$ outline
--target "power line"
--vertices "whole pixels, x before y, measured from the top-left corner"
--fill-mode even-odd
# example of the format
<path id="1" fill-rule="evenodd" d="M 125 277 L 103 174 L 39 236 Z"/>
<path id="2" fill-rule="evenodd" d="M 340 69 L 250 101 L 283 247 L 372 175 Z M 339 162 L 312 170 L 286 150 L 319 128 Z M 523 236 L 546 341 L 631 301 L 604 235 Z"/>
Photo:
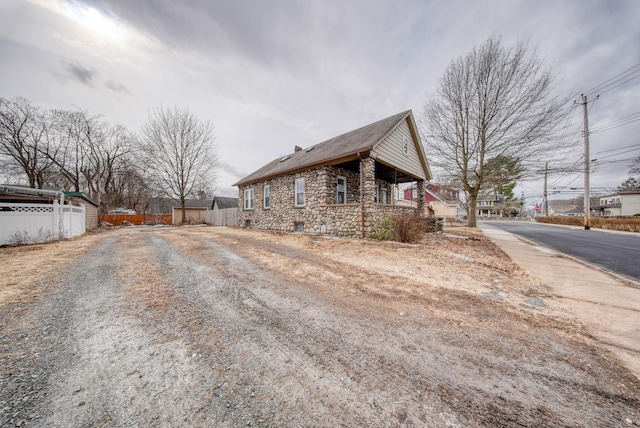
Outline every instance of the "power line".
<path id="1" fill-rule="evenodd" d="M 614 163 L 627 162 L 632 160 L 636 158 L 634 157 L 630 158 L 629 158 L 613 160 L 601 162 L 595 162 L 599 165 L 613 164 Z"/>
<path id="2" fill-rule="evenodd" d="M 607 158 L 617 156 L 628 153 L 640 150 L 640 148 L 636 148 L 632 149 L 618 153 L 613 154 L 601 157 L 600 157 L 597 159 L 592 160 L 592 162 L 598 161 L 598 160 Z"/>
<path id="3" fill-rule="evenodd" d="M 585 93 L 585 95 L 589 95 L 598 92 L 601 94 L 608 92 L 623 84 L 640 76 L 640 63 L 631 67 L 619 74 L 594 87 Z M 622 83 L 618 83 L 622 80 L 624 80 Z M 612 85 L 617 85 L 611 88 Z"/>
<path id="4" fill-rule="evenodd" d="M 623 150 L 629 148 L 640 147 L 640 144 L 635 144 L 633 145 L 625 146 L 617 148 L 600 151 L 595 153 L 594 155 L 605 153 L 613 151 Z"/>
<path id="5" fill-rule="evenodd" d="M 638 112 L 627 116 L 613 121 L 596 127 L 590 131 L 592 134 L 607 131 L 613 129 L 636 122 L 640 120 L 640 112 Z"/>

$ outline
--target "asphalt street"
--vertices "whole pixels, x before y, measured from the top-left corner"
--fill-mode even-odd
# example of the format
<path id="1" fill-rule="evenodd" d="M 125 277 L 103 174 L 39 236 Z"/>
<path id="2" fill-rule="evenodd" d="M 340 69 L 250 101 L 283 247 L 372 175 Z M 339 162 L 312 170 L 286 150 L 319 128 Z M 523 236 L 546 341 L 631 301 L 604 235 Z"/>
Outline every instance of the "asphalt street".
<path id="1" fill-rule="evenodd" d="M 530 222 L 512 221 L 490 221 L 491 226 L 504 230 L 527 239 L 540 245 L 568 255 L 636 281 L 640 281 L 640 261 L 638 257 L 640 253 L 640 234 L 628 233 L 613 233 L 594 229 L 586 230 L 581 227 L 562 227 Z"/>

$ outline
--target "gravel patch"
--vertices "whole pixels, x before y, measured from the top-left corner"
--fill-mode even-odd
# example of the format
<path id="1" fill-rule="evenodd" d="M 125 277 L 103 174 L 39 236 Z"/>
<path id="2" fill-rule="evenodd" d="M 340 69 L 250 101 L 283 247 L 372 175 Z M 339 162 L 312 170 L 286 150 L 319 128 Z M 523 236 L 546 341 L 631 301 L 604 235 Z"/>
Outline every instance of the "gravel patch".
<path id="1" fill-rule="evenodd" d="M 0 426 L 271 426 L 628 426 L 640 422 L 640 383 L 605 352 L 575 324 L 545 313 L 548 305 L 516 295 L 513 303 L 482 298 L 481 292 L 469 292 L 469 283 L 459 290 L 425 285 L 425 280 L 339 261 L 331 252 L 346 252 L 351 244 L 365 257 L 378 257 L 388 251 L 408 251 L 425 258 L 431 247 L 393 248 L 380 244 L 298 238 L 227 229 L 199 228 L 130 229 L 114 231 L 65 268 L 64 273 L 33 298 L 0 306 Z M 485 259 L 481 268 L 489 272 L 497 264 L 505 295 L 518 294 L 524 278 L 508 276 L 506 261 Z M 487 245 L 457 239 L 441 252 L 444 261 L 453 253 L 478 260 L 476 249 Z M 523 301 L 539 309 L 535 312 L 518 307 Z"/>

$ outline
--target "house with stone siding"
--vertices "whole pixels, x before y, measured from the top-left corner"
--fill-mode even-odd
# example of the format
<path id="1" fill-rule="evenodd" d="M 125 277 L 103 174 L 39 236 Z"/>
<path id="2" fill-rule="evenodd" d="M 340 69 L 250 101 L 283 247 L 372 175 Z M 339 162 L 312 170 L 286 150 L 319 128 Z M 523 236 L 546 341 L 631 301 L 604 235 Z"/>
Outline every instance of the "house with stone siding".
<path id="1" fill-rule="evenodd" d="M 412 112 L 409 110 L 343 134 L 307 148 L 295 147 L 293 152 L 272 161 L 234 184 L 238 189 L 239 226 L 259 229 L 325 235 L 356 237 L 367 237 L 379 230 L 382 220 L 401 213 L 414 212 L 425 215 L 425 182 L 432 178 Z M 417 191 L 417 203 L 413 208 L 396 204 L 398 184 L 413 183 Z"/>

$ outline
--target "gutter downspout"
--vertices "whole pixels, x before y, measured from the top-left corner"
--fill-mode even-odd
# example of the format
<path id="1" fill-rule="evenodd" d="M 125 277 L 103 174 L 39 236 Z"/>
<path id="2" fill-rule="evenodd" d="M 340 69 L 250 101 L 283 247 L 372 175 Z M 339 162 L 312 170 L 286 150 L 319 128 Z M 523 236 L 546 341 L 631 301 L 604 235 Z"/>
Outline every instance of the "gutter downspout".
<path id="1" fill-rule="evenodd" d="M 365 238 L 364 233 L 365 220 L 364 211 L 364 175 L 363 160 L 359 151 L 357 154 L 359 160 L 360 178 L 360 236 L 361 239 Z"/>

